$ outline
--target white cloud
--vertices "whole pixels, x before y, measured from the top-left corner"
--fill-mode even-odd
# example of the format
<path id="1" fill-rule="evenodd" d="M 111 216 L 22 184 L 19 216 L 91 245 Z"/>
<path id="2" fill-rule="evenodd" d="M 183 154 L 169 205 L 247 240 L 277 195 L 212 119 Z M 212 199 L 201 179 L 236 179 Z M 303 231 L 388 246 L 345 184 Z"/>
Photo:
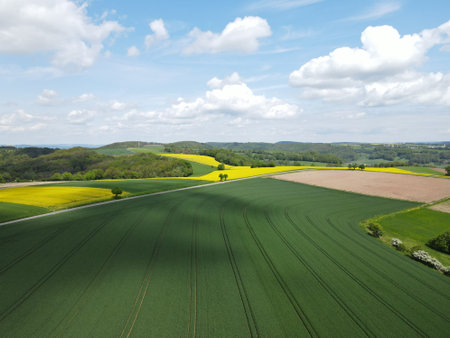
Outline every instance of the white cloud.
<path id="1" fill-rule="evenodd" d="M 222 88 L 226 85 L 239 85 L 243 83 L 242 79 L 236 71 L 229 76 L 223 79 L 218 79 L 220 78 L 215 77 L 211 79 L 207 82 L 208 87 L 212 89 L 218 89 Z"/>
<path id="2" fill-rule="evenodd" d="M 1 3 L 0 26 L 0 53 L 19 54 L 31 54 L 41 52 L 53 52 L 52 64 L 58 68 L 73 70 L 81 70 L 92 66 L 103 47 L 103 41 L 113 33 L 123 32 L 125 28 L 115 21 L 105 21 L 96 25 L 87 14 L 86 3 L 79 5 L 75 2 L 67 0 L 37 0 L 33 1 L 23 0 L 5 0 Z"/>
<path id="3" fill-rule="evenodd" d="M 113 110 L 117 111 L 124 110 L 127 106 L 127 104 L 122 102 L 120 102 L 116 100 L 115 100 L 111 103 L 110 108 Z"/>
<path id="4" fill-rule="evenodd" d="M 0 115 L 0 131 L 5 132 L 22 132 L 35 130 L 40 129 L 47 125 L 39 121 L 41 119 L 31 114 L 27 113 L 23 109 L 19 109 L 12 113 L 8 114 Z"/>
<path id="5" fill-rule="evenodd" d="M 264 9 L 287 10 L 294 8 L 301 7 L 309 5 L 323 1 L 324 0 L 263 0 L 252 3 L 247 7 L 252 10 Z"/>
<path id="6" fill-rule="evenodd" d="M 96 114 L 92 111 L 86 110 L 73 110 L 67 115 L 67 119 L 69 123 L 76 124 L 83 124 L 93 119 L 95 115 Z"/>
<path id="7" fill-rule="evenodd" d="M 222 80 L 215 78 L 208 81 L 208 85 L 211 89 L 206 92 L 204 96 L 193 101 L 189 101 L 181 98 L 167 110 L 165 115 L 175 118 L 188 118 L 212 115 L 221 115 L 238 117 L 242 116 L 255 119 L 280 119 L 289 118 L 294 116 L 302 111 L 298 106 L 290 104 L 278 98 L 267 98 L 262 95 L 255 95 L 251 89 L 244 83 L 237 73 L 233 73 L 232 75 Z"/>
<path id="8" fill-rule="evenodd" d="M 91 100 L 95 98 L 94 94 L 90 93 L 83 93 L 78 97 L 74 99 L 73 98 L 73 102 L 86 102 Z"/>
<path id="9" fill-rule="evenodd" d="M 257 51 L 259 47 L 259 39 L 270 36 L 272 34 L 270 26 L 265 19 L 259 17 L 250 16 L 242 18 L 237 18 L 232 22 L 228 23 L 221 33 L 216 33 L 209 31 L 204 32 L 195 27 L 188 35 L 194 41 L 189 45 L 182 51 L 186 54 L 216 53 L 230 51 L 244 53 L 249 53 Z"/>
<path id="10" fill-rule="evenodd" d="M 48 89 L 44 89 L 42 93 L 38 95 L 37 102 L 38 104 L 43 105 L 49 106 L 58 104 L 62 102 L 62 100 L 58 98 L 58 95 L 56 91 Z"/>
<path id="11" fill-rule="evenodd" d="M 140 53 L 139 49 L 135 46 L 132 46 L 127 49 L 127 56 L 131 56 L 131 57 L 140 55 Z"/>
<path id="12" fill-rule="evenodd" d="M 363 14 L 355 16 L 345 19 L 345 21 L 359 21 L 379 18 L 388 14 L 392 13 L 401 9 L 401 4 L 396 2 L 383 2 L 377 4 L 373 7 L 367 12 Z"/>
<path id="13" fill-rule="evenodd" d="M 155 45 L 157 43 L 161 41 L 169 39 L 169 34 L 166 28 L 165 27 L 164 22 L 162 19 L 158 19 L 149 23 L 150 28 L 154 34 L 150 34 L 145 37 L 145 44 L 147 48 L 148 49 Z"/>
<path id="14" fill-rule="evenodd" d="M 449 84 L 449 75 L 440 73 L 419 73 L 415 69 L 427 60 L 426 53 L 435 45 L 446 43 L 450 36 L 450 21 L 436 28 L 422 31 L 421 33 L 401 36 L 396 29 L 390 26 L 367 27 L 361 34 L 362 48 L 343 47 L 335 49 L 328 55 L 312 59 L 290 74 L 290 85 L 303 88 L 302 97 L 313 99 L 319 98 L 330 101 L 337 100 L 355 100 L 361 105 L 386 105 L 400 103 L 408 100 L 415 103 L 448 105 L 450 101 Z"/>

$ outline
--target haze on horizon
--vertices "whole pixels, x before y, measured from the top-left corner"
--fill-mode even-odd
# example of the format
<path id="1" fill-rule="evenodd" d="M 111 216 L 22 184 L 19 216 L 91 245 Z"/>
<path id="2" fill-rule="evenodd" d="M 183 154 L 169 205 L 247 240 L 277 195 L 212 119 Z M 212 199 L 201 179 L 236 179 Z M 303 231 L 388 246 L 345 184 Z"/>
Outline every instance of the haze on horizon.
<path id="1" fill-rule="evenodd" d="M 429 142 L 450 140 L 450 2 L 443 0 L 429 2 L 406 0 L 337 1 L 323 0 L 266 0 L 230 1 L 226 3 L 171 1 L 160 3 L 130 3 L 100 0 L 77 1 L 61 0 L 5 0 L 0 6 L 0 144 L 102 144 L 130 140 L 169 142 L 184 140 L 206 141 L 267 142 L 288 141 L 313 142 Z"/>

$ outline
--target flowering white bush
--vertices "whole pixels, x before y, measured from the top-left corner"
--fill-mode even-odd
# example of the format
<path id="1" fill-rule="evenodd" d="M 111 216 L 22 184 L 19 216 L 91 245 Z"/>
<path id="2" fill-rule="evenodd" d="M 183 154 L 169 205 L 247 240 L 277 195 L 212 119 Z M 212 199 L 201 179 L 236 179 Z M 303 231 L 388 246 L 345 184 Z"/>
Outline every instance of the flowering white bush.
<path id="1" fill-rule="evenodd" d="M 392 238 L 392 244 L 394 247 L 398 247 L 400 245 L 404 243 L 399 239 L 395 238 L 394 238 Z"/>
<path id="2" fill-rule="evenodd" d="M 441 262 L 429 255 L 429 253 L 423 250 L 417 250 L 412 253 L 412 257 L 416 260 L 421 262 L 438 270 L 444 271 L 444 267 Z"/>

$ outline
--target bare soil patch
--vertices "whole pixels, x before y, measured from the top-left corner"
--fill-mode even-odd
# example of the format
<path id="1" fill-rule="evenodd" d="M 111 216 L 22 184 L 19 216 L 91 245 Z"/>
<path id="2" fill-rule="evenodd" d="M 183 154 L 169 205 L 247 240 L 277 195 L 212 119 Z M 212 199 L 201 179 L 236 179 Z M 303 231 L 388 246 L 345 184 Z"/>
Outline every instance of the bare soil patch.
<path id="1" fill-rule="evenodd" d="M 14 188 L 19 187 L 33 186 L 37 185 L 41 185 L 50 184 L 68 182 L 66 181 L 42 181 L 38 182 L 23 182 L 5 183 L 1 183 L 0 185 L 0 189 Z"/>
<path id="2" fill-rule="evenodd" d="M 445 174 L 446 172 L 447 171 L 443 168 L 431 168 L 432 170 L 443 173 Z"/>
<path id="3" fill-rule="evenodd" d="M 307 170 L 299 172 L 273 176 L 278 179 L 302 183 L 341 190 L 376 196 L 422 202 L 433 202 L 450 196 L 450 180 L 442 178 L 428 177 L 388 173 L 342 170 Z"/>
<path id="4" fill-rule="evenodd" d="M 450 201 L 447 201 L 442 203 L 434 205 L 428 208 L 435 210 L 443 212 L 450 213 Z"/>

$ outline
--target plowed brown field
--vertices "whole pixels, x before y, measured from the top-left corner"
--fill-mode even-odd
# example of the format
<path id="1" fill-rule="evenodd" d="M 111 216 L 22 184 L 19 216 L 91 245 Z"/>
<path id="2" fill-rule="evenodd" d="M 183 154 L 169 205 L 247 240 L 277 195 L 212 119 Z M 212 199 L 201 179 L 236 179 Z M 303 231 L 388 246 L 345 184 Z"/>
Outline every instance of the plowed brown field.
<path id="1" fill-rule="evenodd" d="M 433 202 L 450 196 L 450 179 L 408 175 L 350 170 L 346 171 L 330 170 L 308 170 L 294 173 L 272 176 L 275 178 L 283 180 L 342 190 L 364 194 L 398 199 L 422 202 Z"/>

